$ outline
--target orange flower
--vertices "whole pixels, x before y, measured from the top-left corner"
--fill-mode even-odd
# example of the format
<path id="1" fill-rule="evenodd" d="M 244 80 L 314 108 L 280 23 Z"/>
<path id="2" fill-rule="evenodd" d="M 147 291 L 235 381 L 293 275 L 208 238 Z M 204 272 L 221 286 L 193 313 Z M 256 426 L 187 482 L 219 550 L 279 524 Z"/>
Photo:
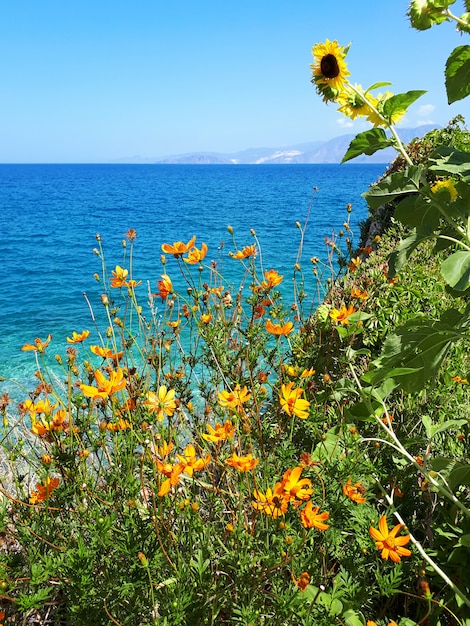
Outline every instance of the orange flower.
<path id="1" fill-rule="evenodd" d="M 255 488 L 253 495 L 255 500 L 252 504 L 255 509 L 264 513 L 276 519 L 280 516 L 285 514 L 287 510 L 289 502 L 287 498 L 284 495 L 281 482 L 277 482 L 272 491 L 269 487 L 264 494 Z"/>
<path id="2" fill-rule="evenodd" d="M 119 367 L 115 370 L 109 370 L 109 379 L 107 379 L 101 370 L 95 370 L 94 376 L 98 387 L 80 384 L 80 389 L 85 396 L 93 398 L 102 398 L 104 399 L 126 387 L 126 380 L 123 376 L 123 370 Z"/>
<path id="3" fill-rule="evenodd" d="M 174 242 L 173 245 L 164 243 L 161 248 L 164 253 L 171 254 L 176 258 L 180 257 L 191 249 L 194 245 L 195 239 L 196 241 L 196 236 L 193 236 L 186 245 L 182 241 Z"/>
<path id="4" fill-rule="evenodd" d="M 262 287 L 267 290 L 272 288 L 280 284 L 283 280 L 283 276 L 276 271 L 272 269 L 265 271 L 265 280 L 262 281 L 261 284 Z"/>
<path id="5" fill-rule="evenodd" d="M 256 305 L 253 310 L 253 320 L 255 320 L 260 318 L 265 314 L 266 310 L 262 305 Z"/>
<path id="6" fill-rule="evenodd" d="M 311 368 L 309 369 L 304 369 L 302 373 L 300 374 L 300 378 L 307 378 L 312 376 L 317 372 L 313 369 Z"/>
<path id="7" fill-rule="evenodd" d="M 313 491 L 311 480 L 307 478 L 300 479 L 300 476 L 303 470 L 303 466 L 297 466 L 296 468 L 287 470 L 284 474 L 283 478 L 281 482 L 284 494 L 292 504 L 300 504 L 299 500 L 304 501 L 308 500 L 313 493 Z"/>
<path id="8" fill-rule="evenodd" d="M 329 517 L 329 513 L 325 512 L 320 514 L 318 512 L 320 507 L 313 507 L 310 500 L 305 507 L 300 512 L 301 521 L 304 527 L 309 528 L 316 528 L 323 531 L 328 529 L 329 525 L 324 523 Z"/>
<path id="9" fill-rule="evenodd" d="M 157 393 L 150 391 L 147 392 L 147 399 L 144 404 L 150 412 L 156 412 L 158 421 L 162 421 L 166 415 L 170 417 L 173 415 L 176 409 L 175 390 L 170 388 L 168 391 L 166 386 L 162 384 L 159 388 Z"/>
<path id="10" fill-rule="evenodd" d="M 293 322 L 287 322 L 282 325 L 280 324 L 276 324 L 272 323 L 270 319 L 266 319 L 266 328 L 267 332 L 277 336 L 287 336 L 292 332 L 293 328 Z"/>
<path id="11" fill-rule="evenodd" d="M 365 300 L 369 298 L 369 296 L 366 290 L 362 290 L 356 287 L 353 287 L 351 291 L 351 298 Z"/>
<path id="12" fill-rule="evenodd" d="M 158 471 L 168 478 L 161 484 L 157 496 L 162 497 L 170 492 L 172 486 L 175 486 L 179 483 L 181 474 L 184 470 L 184 466 L 180 464 L 163 463 L 157 459 L 155 461 Z"/>
<path id="13" fill-rule="evenodd" d="M 246 385 L 242 389 L 238 383 L 233 391 L 228 391 L 224 390 L 218 393 L 219 398 L 218 403 L 220 406 L 229 408 L 235 411 L 239 410 L 243 408 L 243 404 L 251 398 L 251 394 L 249 394 Z"/>
<path id="14" fill-rule="evenodd" d="M 291 417 L 294 415 L 302 419 L 306 419 L 309 415 L 307 410 L 310 406 L 310 402 L 300 397 L 303 393 L 303 389 L 299 388 L 293 389 L 294 382 L 291 382 L 287 385 L 283 384 L 281 387 L 280 403 L 283 410 Z"/>
<path id="15" fill-rule="evenodd" d="M 225 463 L 241 472 L 247 472 L 255 468 L 258 464 L 260 460 L 253 458 L 251 453 L 245 456 L 239 456 L 234 452 L 230 458 L 226 459 Z"/>
<path id="16" fill-rule="evenodd" d="M 37 420 L 35 415 L 31 415 L 32 419 L 32 425 L 31 432 L 39 436 L 43 436 L 50 432 L 61 432 L 68 429 L 69 423 L 67 419 L 68 415 L 64 409 L 59 409 L 52 417 L 52 419 L 45 418 L 47 414 L 43 417 Z"/>
<path id="17" fill-rule="evenodd" d="M 256 256 L 257 252 L 257 249 L 255 244 L 252 245 L 244 247 L 241 251 L 237 251 L 236 253 L 229 253 L 232 258 L 240 260 L 248 258 L 251 256 Z"/>
<path id="18" fill-rule="evenodd" d="M 455 376 L 451 376 L 451 380 L 453 380 L 453 381 L 461 384 L 465 384 L 468 382 L 467 379 L 461 378 L 461 377 L 457 375 Z"/>
<path id="19" fill-rule="evenodd" d="M 80 334 L 74 331 L 73 332 L 72 337 L 66 337 L 67 343 L 72 344 L 80 343 L 87 339 L 91 332 L 87 330 L 83 330 Z"/>
<path id="20" fill-rule="evenodd" d="M 196 264 L 201 262 L 205 257 L 207 253 L 208 247 L 205 243 L 202 243 L 201 250 L 195 247 L 188 252 L 187 258 L 183 258 L 183 262 L 184 261 L 190 264 Z"/>
<path id="21" fill-rule="evenodd" d="M 348 325 L 350 322 L 348 318 L 357 311 L 355 309 L 351 304 L 347 309 L 345 305 L 342 305 L 340 309 L 333 308 L 329 314 L 330 318 L 335 322 L 344 325 Z"/>
<path id="22" fill-rule="evenodd" d="M 352 486 L 352 480 L 353 479 L 349 478 L 346 484 L 342 486 L 342 490 L 344 495 L 354 502 L 361 504 L 366 502 L 366 498 L 362 495 L 367 492 L 359 481 Z"/>
<path id="23" fill-rule="evenodd" d="M 291 576 L 294 583 L 300 590 L 300 591 L 304 592 L 308 586 L 310 582 L 310 576 L 307 572 L 303 572 L 299 577 L 297 580 L 292 572 Z"/>
<path id="24" fill-rule="evenodd" d="M 210 434 L 202 434 L 202 436 L 206 441 L 210 441 L 218 443 L 223 440 L 228 440 L 232 438 L 235 432 L 236 428 L 229 419 L 222 425 L 217 422 L 214 429 L 211 425 L 206 426 Z"/>
<path id="25" fill-rule="evenodd" d="M 91 345 L 89 348 L 92 353 L 103 358 L 110 359 L 117 362 L 123 357 L 123 352 L 113 353 L 111 349 L 107 348 L 103 348 L 100 346 Z"/>
<path id="26" fill-rule="evenodd" d="M 201 317 L 201 322 L 204 324 L 209 324 L 212 319 L 212 314 L 208 313 L 206 314 L 202 314 Z"/>
<path id="27" fill-rule="evenodd" d="M 30 504 L 36 504 L 47 500 L 52 492 L 52 491 L 56 489 L 60 482 L 59 478 L 50 478 L 50 476 L 47 476 L 44 482 L 44 485 L 37 483 L 36 484 L 37 491 L 32 491 L 30 498 Z"/>
<path id="28" fill-rule="evenodd" d="M 116 432 L 128 429 L 131 427 L 130 423 L 127 419 L 120 418 L 119 421 L 106 424 L 106 428 L 107 430 L 112 432 Z"/>
<path id="29" fill-rule="evenodd" d="M 20 349 L 23 351 L 36 351 L 40 353 L 44 352 L 53 337 L 50 333 L 47 338 L 44 342 L 39 338 L 35 338 L 34 344 L 26 344 Z"/>
<path id="30" fill-rule="evenodd" d="M 207 455 L 206 457 L 197 459 L 196 456 L 196 450 L 192 444 L 188 444 L 186 447 L 183 455 L 178 454 L 176 455 L 181 464 L 183 468 L 183 472 L 192 478 L 194 471 L 199 471 L 205 468 L 209 464 L 211 460 L 211 456 Z"/>
<path id="31" fill-rule="evenodd" d="M 171 321 L 167 322 L 167 325 L 174 330 L 176 330 L 180 324 L 181 322 L 181 320 L 174 320 L 176 321 Z"/>
<path id="32" fill-rule="evenodd" d="M 111 287 L 115 288 L 119 288 L 127 285 L 126 281 L 128 274 L 128 270 L 124 269 L 118 265 L 117 265 L 113 271 L 112 269 Z"/>
<path id="33" fill-rule="evenodd" d="M 410 541 L 410 535 L 395 537 L 404 524 L 397 524 L 390 532 L 388 528 L 386 516 L 384 514 L 379 520 L 379 530 L 370 527 L 369 532 L 372 538 L 375 540 L 377 549 L 382 551 L 381 555 L 384 560 L 388 560 L 389 557 L 394 562 L 400 562 L 402 556 L 411 556 L 411 551 L 403 547 Z"/>
<path id="34" fill-rule="evenodd" d="M 173 287 L 172 282 L 170 278 L 167 274 L 161 274 L 161 280 L 159 280 L 157 285 L 159 290 L 157 294 L 153 294 L 155 297 L 160 296 L 163 302 L 167 297 L 167 296 L 173 292 Z"/>

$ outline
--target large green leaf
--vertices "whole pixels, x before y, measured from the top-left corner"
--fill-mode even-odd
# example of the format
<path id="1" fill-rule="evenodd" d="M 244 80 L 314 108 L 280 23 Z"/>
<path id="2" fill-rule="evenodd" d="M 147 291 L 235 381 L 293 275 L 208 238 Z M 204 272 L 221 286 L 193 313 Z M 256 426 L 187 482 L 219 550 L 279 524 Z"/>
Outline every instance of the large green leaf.
<path id="1" fill-rule="evenodd" d="M 394 144 L 393 140 L 387 138 L 385 131 L 381 128 L 374 128 L 358 134 L 351 142 L 347 151 L 342 160 L 343 163 L 356 157 L 362 154 L 371 155 L 381 149 L 384 149 Z"/>
<path id="2" fill-rule="evenodd" d="M 413 103 L 420 97 L 426 93 L 426 91 L 420 90 L 414 90 L 403 93 L 394 95 L 387 99 L 384 103 L 382 112 L 385 118 L 391 119 L 394 114 L 397 114 L 407 110 L 409 106 Z"/>
<path id="3" fill-rule="evenodd" d="M 413 193 L 417 193 L 423 176 L 424 168 L 420 164 L 419 166 L 411 166 L 402 172 L 396 172 L 386 177 L 366 192 L 362 194 L 365 198 L 370 208 L 373 210 L 383 205 L 404 194 Z"/>
<path id="4" fill-rule="evenodd" d="M 470 46 L 465 45 L 456 47 L 448 58 L 445 71 L 447 96 L 449 104 L 462 99 L 470 94 Z"/>
<path id="5" fill-rule="evenodd" d="M 441 265 L 441 275 L 449 286 L 458 291 L 464 291 L 470 286 L 470 252 L 462 250 L 454 253 L 443 261 Z"/>
<path id="6" fill-rule="evenodd" d="M 441 320 L 431 321 L 422 316 L 415 317 L 386 338 L 380 357 L 371 363 L 371 368 L 363 377 L 366 382 L 375 386 L 388 378 L 392 378 L 407 392 L 414 392 L 422 390 L 428 381 L 435 377 L 451 345 L 461 339 L 460 327 L 464 326 L 464 316 L 455 310 L 451 309 L 443 314 Z"/>
<path id="7" fill-rule="evenodd" d="M 440 214 L 437 208 L 427 199 L 421 196 L 409 195 L 398 204 L 395 210 L 394 217 L 403 224 L 412 228 L 424 229 L 429 232 L 437 229 L 440 222 Z"/>
<path id="8" fill-rule="evenodd" d="M 470 180 L 470 153 L 445 146 L 439 146 L 439 147 L 429 160 L 431 164 L 429 169 L 434 172 L 445 175 L 458 175 L 463 181 Z"/>

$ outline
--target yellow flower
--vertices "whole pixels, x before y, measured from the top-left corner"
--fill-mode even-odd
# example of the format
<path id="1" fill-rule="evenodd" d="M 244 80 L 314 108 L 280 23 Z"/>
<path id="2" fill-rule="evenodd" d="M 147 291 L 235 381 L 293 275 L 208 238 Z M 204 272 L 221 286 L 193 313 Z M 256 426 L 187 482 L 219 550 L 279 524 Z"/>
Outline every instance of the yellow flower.
<path id="1" fill-rule="evenodd" d="M 229 408 L 235 411 L 243 408 L 243 404 L 247 402 L 251 397 L 246 386 L 245 385 L 242 389 L 238 383 L 233 391 L 228 391 L 224 390 L 218 393 L 219 398 L 218 403 L 220 406 Z"/>
<path id="2" fill-rule="evenodd" d="M 255 509 L 264 513 L 276 519 L 280 516 L 285 514 L 287 510 L 289 502 L 283 493 L 282 484 L 277 482 L 272 491 L 269 487 L 264 494 L 255 488 L 253 495 L 255 500 L 252 504 Z"/>
<path id="3" fill-rule="evenodd" d="M 253 458 L 251 453 L 247 455 L 243 456 L 238 456 L 234 451 L 232 456 L 226 459 L 225 463 L 241 472 L 247 472 L 255 468 L 258 464 L 260 460 Z"/>
<path id="4" fill-rule="evenodd" d="M 161 274 L 161 280 L 159 280 L 157 285 L 159 290 L 157 294 L 154 294 L 155 297 L 160 296 L 163 302 L 167 297 L 167 296 L 173 292 L 173 287 L 172 282 L 170 278 L 167 274 Z"/>
<path id="5" fill-rule="evenodd" d="M 340 92 L 337 98 L 337 102 L 341 105 L 338 109 L 343 115 L 353 120 L 357 117 L 366 117 L 372 114 L 377 106 L 377 99 L 372 94 L 364 92 L 360 85 L 355 85 L 355 90 L 348 89 Z"/>
<path id="6" fill-rule="evenodd" d="M 316 86 L 318 93 L 323 96 L 325 101 L 334 100 L 347 83 L 347 78 L 350 74 L 345 61 L 347 50 L 343 46 L 339 46 L 337 41 L 330 41 L 326 39 L 325 43 L 320 43 L 313 45 L 312 52 L 314 59 L 314 63 L 310 66 L 312 70 L 312 81 Z"/>
<path id="7" fill-rule="evenodd" d="M 50 476 L 47 476 L 44 482 L 44 485 L 37 483 L 36 484 L 37 491 L 32 491 L 30 498 L 30 504 L 37 504 L 44 501 L 48 499 L 52 491 L 56 489 L 60 482 L 59 478 L 50 478 Z"/>
<path id="8" fill-rule="evenodd" d="M 87 339 L 91 332 L 87 330 L 83 330 L 80 334 L 74 331 L 73 332 L 72 337 L 66 337 L 67 343 L 73 344 L 80 343 Z"/>
<path id="9" fill-rule="evenodd" d="M 187 258 L 183 258 L 183 262 L 184 261 L 190 264 L 196 264 L 201 262 L 205 257 L 207 253 L 208 247 L 206 243 L 202 243 L 201 250 L 195 247 L 188 252 Z"/>
<path id="10" fill-rule="evenodd" d="M 207 455 L 206 457 L 197 459 L 196 454 L 196 450 L 192 444 L 188 444 L 186 447 L 183 455 L 178 454 L 176 455 L 181 464 L 183 468 L 183 472 L 192 478 L 194 471 L 199 471 L 205 468 L 209 464 L 211 460 L 211 456 Z"/>
<path id="11" fill-rule="evenodd" d="M 358 271 L 357 270 L 362 263 L 362 259 L 359 257 L 354 257 L 356 258 L 352 258 L 350 262 L 348 264 L 348 269 L 352 272 Z"/>
<path id="12" fill-rule="evenodd" d="M 439 180 L 434 183 L 431 188 L 432 193 L 434 194 L 438 193 L 441 189 L 446 189 L 450 196 L 451 201 L 457 200 L 458 193 L 452 180 L 450 178 L 445 180 Z"/>
<path id="13" fill-rule="evenodd" d="M 451 380 L 453 380 L 453 381 L 461 384 L 465 384 L 469 381 L 466 380 L 468 379 L 462 378 L 458 375 L 454 376 L 451 376 Z"/>
<path id="14" fill-rule="evenodd" d="M 111 287 L 115 288 L 119 288 L 127 285 L 126 281 L 128 274 L 128 270 L 124 269 L 118 265 L 117 265 L 113 271 L 112 269 Z"/>
<path id="15" fill-rule="evenodd" d="M 291 417 L 294 415 L 302 419 L 306 419 L 308 416 L 308 409 L 310 406 L 310 402 L 300 397 L 303 393 L 303 388 L 294 388 L 294 382 L 290 382 L 288 385 L 282 384 L 281 388 L 280 403 L 283 410 Z"/>
<path id="16" fill-rule="evenodd" d="M 313 507 L 312 503 L 310 500 L 305 507 L 300 512 L 301 521 L 304 527 L 309 528 L 316 528 L 322 531 L 329 529 L 329 525 L 324 523 L 329 517 L 329 512 L 318 513 L 320 507 Z"/>
<path id="17" fill-rule="evenodd" d="M 209 324 L 212 319 L 212 314 L 208 313 L 206 314 L 202 314 L 201 317 L 201 322 L 204 324 Z"/>
<path id="18" fill-rule="evenodd" d="M 191 249 L 194 245 L 195 239 L 196 241 L 196 236 L 194 236 L 185 244 L 180 241 L 172 243 L 173 245 L 164 243 L 161 248 L 163 252 L 172 255 L 176 258 L 180 257 Z"/>
<path id="19" fill-rule="evenodd" d="M 262 281 L 261 285 L 265 290 L 270 289 L 280 284 L 283 280 L 283 276 L 276 271 L 272 269 L 265 271 L 265 280 Z"/>
<path id="20" fill-rule="evenodd" d="M 330 318 L 335 322 L 344 325 L 348 325 L 350 322 L 348 318 L 357 311 L 355 309 L 351 304 L 347 309 L 345 305 L 342 305 L 340 309 L 333 308 L 329 314 Z"/>
<path id="21" fill-rule="evenodd" d="M 342 490 L 344 495 L 354 502 L 361 504 L 366 502 L 366 499 L 363 494 L 367 492 L 359 481 L 352 486 L 352 480 L 353 479 L 349 478 L 346 484 L 342 486 Z"/>
<path id="22" fill-rule="evenodd" d="M 52 338 L 52 336 L 50 333 L 47 338 L 44 342 L 39 338 L 35 338 L 34 344 L 26 344 L 20 349 L 23 351 L 36 351 L 40 353 L 44 352 L 46 348 L 50 342 Z"/>
<path id="23" fill-rule="evenodd" d="M 80 384 L 80 389 L 85 396 L 93 398 L 102 398 L 104 399 L 126 387 L 126 379 L 124 378 L 122 369 L 119 367 L 115 370 L 109 370 L 109 379 L 107 379 L 101 370 L 95 370 L 94 376 L 98 387 Z"/>
<path id="24" fill-rule="evenodd" d="M 211 425 L 206 426 L 210 434 L 203 434 L 202 436 L 206 441 L 219 442 L 223 440 L 228 440 L 232 438 L 235 432 L 236 428 L 229 419 L 222 425 L 217 422 L 214 429 Z"/>
<path id="25" fill-rule="evenodd" d="M 394 94 L 388 91 L 383 95 L 378 93 L 377 100 L 377 104 L 376 108 L 379 114 L 378 116 L 373 110 L 367 118 L 375 127 L 380 126 L 387 126 L 396 124 L 402 120 L 407 111 L 404 109 L 396 111 L 390 116 L 384 114 L 384 106 L 387 100 L 391 98 Z"/>
<path id="26" fill-rule="evenodd" d="M 167 390 L 167 386 L 163 385 L 159 387 L 159 388 L 157 393 L 150 391 L 147 392 L 147 399 L 144 404 L 150 412 L 156 412 L 158 421 L 162 421 L 165 416 L 172 416 L 176 410 L 175 391 L 174 389 Z"/>
<path id="27" fill-rule="evenodd" d="M 300 504 L 296 501 L 307 501 L 313 493 L 313 490 L 311 480 L 307 478 L 299 479 L 304 467 L 299 466 L 298 465 L 296 468 L 287 470 L 284 474 L 283 478 L 281 482 L 283 491 L 289 501 L 295 504 Z"/>
<path id="28" fill-rule="evenodd" d="M 286 336 L 290 334 L 293 330 L 293 323 L 289 321 L 283 324 L 284 325 L 278 324 L 274 324 L 270 319 L 266 319 L 266 331 L 276 336 Z"/>
<path id="29" fill-rule="evenodd" d="M 384 514 L 379 520 L 379 528 L 378 530 L 370 526 L 369 532 L 372 538 L 375 540 L 377 549 L 382 551 L 381 555 L 384 560 L 388 560 L 389 557 L 394 562 L 400 562 L 402 556 L 411 556 L 411 551 L 403 547 L 410 541 L 410 535 L 395 537 L 404 524 L 397 524 L 390 532 L 388 528 L 386 516 Z"/>
<path id="30" fill-rule="evenodd" d="M 57 403 L 52 405 L 49 399 L 47 398 L 44 400 L 38 400 L 35 404 L 29 397 L 23 404 L 23 408 L 29 412 L 32 418 L 38 414 L 50 415 L 54 409 L 58 406 Z"/>
<path id="31" fill-rule="evenodd" d="M 230 253 L 230 256 L 235 259 L 241 260 L 252 256 L 256 256 L 257 252 L 257 249 L 255 244 L 252 245 L 244 247 L 241 251 L 237 251 L 236 253 Z"/>

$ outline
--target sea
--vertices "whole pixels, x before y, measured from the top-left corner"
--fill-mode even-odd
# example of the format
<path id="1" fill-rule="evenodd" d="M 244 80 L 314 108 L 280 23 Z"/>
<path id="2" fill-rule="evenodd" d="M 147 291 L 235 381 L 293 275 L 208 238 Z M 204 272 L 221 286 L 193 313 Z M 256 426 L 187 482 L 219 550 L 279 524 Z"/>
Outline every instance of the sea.
<path id="1" fill-rule="evenodd" d="M 108 269 L 124 264 L 122 241 L 130 228 L 137 232 L 133 253 L 133 278 L 142 281 L 142 289 L 155 290 L 160 275 L 165 271 L 177 282 L 177 263 L 169 258 L 165 270 L 161 263 L 161 244 L 188 240 L 196 234 L 196 247 L 205 242 L 208 246 L 207 263 L 215 262 L 218 269 L 231 279 L 237 262 L 228 253 L 255 243 L 253 230 L 261 248 L 263 269 L 274 269 L 285 276 L 282 289 L 292 289 L 292 269 L 297 260 L 304 270 L 306 294 L 314 308 L 318 294 L 309 259 L 316 256 L 326 262 L 329 249 L 324 240 L 338 234 L 348 216 L 346 206 L 351 203 L 351 234 L 358 243 L 359 223 L 367 217 L 366 204 L 361 195 L 384 172 L 386 164 L 247 165 L 11 164 L 1 164 L 0 169 L 0 395 L 7 392 L 15 398 L 24 397 L 37 369 L 34 353 L 20 350 L 23 345 L 52 334 L 51 355 L 64 351 L 67 336 L 92 327 L 92 311 L 101 310 L 100 297 L 104 289 L 93 276 L 101 273 L 101 262 L 94 251 L 99 233 Z M 298 254 L 302 234 L 297 224 L 306 225 L 300 260 Z M 228 225 L 234 229 L 235 243 L 228 231 Z"/>

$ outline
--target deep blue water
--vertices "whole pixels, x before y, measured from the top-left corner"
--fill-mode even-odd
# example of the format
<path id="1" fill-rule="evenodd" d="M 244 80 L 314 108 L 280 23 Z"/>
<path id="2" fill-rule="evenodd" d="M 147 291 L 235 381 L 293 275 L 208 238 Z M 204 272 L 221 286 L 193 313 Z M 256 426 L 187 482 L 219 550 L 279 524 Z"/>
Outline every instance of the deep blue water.
<path id="1" fill-rule="evenodd" d="M 238 248 L 254 243 L 249 229 L 255 230 L 261 244 L 265 269 L 274 268 L 287 277 L 292 275 L 300 237 L 295 221 L 304 222 L 315 190 L 301 264 L 308 270 L 308 259 L 313 256 L 326 257 L 324 238 L 340 230 L 345 219 L 347 202 L 353 204 L 352 223 L 357 236 L 357 224 L 366 217 L 365 203 L 360 195 L 386 168 L 382 165 L 254 165 L 224 166 L 158 165 L 0 165 L 0 213 L 2 225 L 0 239 L 0 376 L 26 382 L 35 370 L 33 354 L 21 352 L 21 345 L 52 333 L 55 346 L 63 346 L 67 335 L 91 326 L 89 309 L 82 294 L 86 292 L 94 308 L 99 309 L 101 289 L 92 276 L 102 268 L 94 252 L 97 232 L 101 235 L 109 268 L 122 263 L 122 240 L 129 227 L 138 233 L 134 256 L 134 278 L 150 283 L 153 289 L 162 272 L 160 261 L 162 243 L 188 239 L 197 234 L 197 245 L 204 241 L 209 245 L 208 260 L 216 260 L 222 273 L 232 272 L 235 262 L 227 256 L 233 246 L 226 227 L 230 224 L 235 230 Z M 173 279 L 177 267 L 168 265 Z M 6 391 L 7 383 L 0 383 L 0 393 Z"/>

